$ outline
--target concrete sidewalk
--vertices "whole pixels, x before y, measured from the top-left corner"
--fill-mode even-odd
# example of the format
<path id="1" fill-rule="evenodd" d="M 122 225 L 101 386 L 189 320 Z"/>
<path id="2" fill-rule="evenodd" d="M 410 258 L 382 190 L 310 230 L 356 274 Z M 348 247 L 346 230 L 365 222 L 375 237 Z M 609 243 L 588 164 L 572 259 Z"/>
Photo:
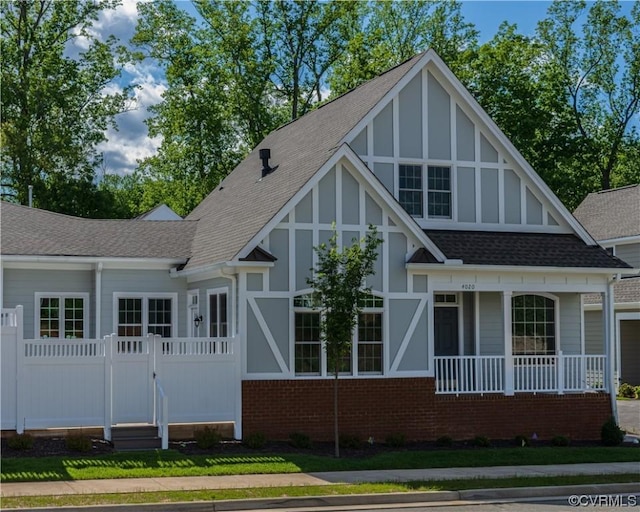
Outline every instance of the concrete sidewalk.
<path id="1" fill-rule="evenodd" d="M 637 473 L 640 488 L 640 462 L 628 462 L 626 463 L 608 463 L 524 466 L 414 469 L 402 470 L 358 471 L 256 475 L 210 476 L 200 477 L 178 477 L 50 482 L 6 483 L 1 485 L 0 492 L 1 497 L 118 493 L 190 490 L 236 489 L 243 488 L 292 486 L 327 485 L 345 483 L 403 481 L 430 481 L 460 479 L 526 477 L 578 475 L 593 475 Z"/>

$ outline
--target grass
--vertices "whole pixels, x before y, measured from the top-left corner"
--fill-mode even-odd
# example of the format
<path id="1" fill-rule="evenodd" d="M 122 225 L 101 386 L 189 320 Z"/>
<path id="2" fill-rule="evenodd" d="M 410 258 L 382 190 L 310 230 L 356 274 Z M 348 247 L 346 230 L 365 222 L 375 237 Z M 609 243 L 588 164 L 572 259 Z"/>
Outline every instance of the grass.
<path id="1" fill-rule="evenodd" d="M 126 504 L 187 502 L 266 498 L 325 496 L 417 492 L 454 491 L 470 489 L 508 488 L 519 487 L 617 483 L 638 482 L 638 475 L 633 474 L 595 476 L 587 475 L 576 476 L 512 478 L 500 479 L 476 479 L 427 482 L 423 481 L 388 483 L 371 483 L 318 486 L 274 487 L 243 489 L 159 492 L 139 493 L 48 496 L 3 498 L 2 503 L 3 509 L 20 508 L 52 507 Z"/>
<path id="2" fill-rule="evenodd" d="M 636 462 L 640 453 L 636 447 L 537 447 L 533 448 L 513 448 L 462 450 L 404 451 L 382 453 L 368 457 L 348 458 L 337 459 L 327 456 L 296 454 L 271 454 L 223 455 L 213 453 L 209 455 L 187 455 L 172 450 L 148 452 L 132 452 L 93 456 L 21 458 L 2 458 L 1 482 L 55 481 L 157 477 L 232 475 L 361 470 L 410 469 L 448 467 L 472 467 L 514 465 L 610 462 Z"/>

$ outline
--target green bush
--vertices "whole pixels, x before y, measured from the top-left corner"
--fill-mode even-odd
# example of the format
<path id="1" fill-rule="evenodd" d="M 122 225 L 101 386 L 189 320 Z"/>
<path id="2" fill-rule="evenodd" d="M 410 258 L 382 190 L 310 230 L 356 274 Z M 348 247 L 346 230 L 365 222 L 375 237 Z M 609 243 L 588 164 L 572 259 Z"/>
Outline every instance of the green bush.
<path id="1" fill-rule="evenodd" d="M 486 448 L 491 446 L 491 442 L 490 442 L 489 438 L 488 438 L 484 436 L 477 436 L 472 440 L 471 444 L 476 447 Z"/>
<path id="2" fill-rule="evenodd" d="M 451 436 L 446 435 L 439 437 L 436 441 L 436 445 L 439 447 L 451 447 L 453 444 L 453 440 Z"/>
<path id="3" fill-rule="evenodd" d="M 71 434 L 66 437 L 65 441 L 67 449 L 77 452 L 87 452 L 91 450 L 92 446 L 91 440 L 88 436 L 81 434 Z"/>
<path id="4" fill-rule="evenodd" d="M 619 445 L 623 442 L 625 434 L 623 430 L 619 428 L 614 418 L 610 417 L 603 425 L 601 429 L 601 437 L 602 443 L 606 446 L 615 446 Z"/>
<path id="5" fill-rule="evenodd" d="M 358 436 L 354 435 L 347 434 L 343 434 L 339 436 L 339 447 L 347 449 L 358 449 L 362 448 L 362 441 Z"/>
<path id="6" fill-rule="evenodd" d="M 559 435 L 554 437 L 551 440 L 551 445 L 557 447 L 564 447 L 569 446 L 570 442 L 569 438 L 565 436 Z"/>
<path id="7" fill-rule="evenodd" d="M 531 441 L 529 437 L 522 435 L 518 435 L 514 438 L 514 442 L 516 446 L 521 447 L 527 447 L 531 445 Z"/>
<path id="8" fill-rule="evenodd" d="M 307 434 L 300 432 L 294 432 L 289 435 L 290 440 L 290 444 L 294 447 L 300 449 L 308 449 L 312 448 L 312 442 L 310 438 Z"/>
<path id="9" fill-rule="evenodd" d="M 9 448 L 22 451 L 32 449 L 34 442 L 34 438 L 30 434 L 24 433 L 22 434 L 16 434 L 15 436 L 11 437 L 7 441 Z"/>
<path id="10" fill-rule="evenodd" d="M 213 448 L 219 444 L 222 438 L 222 437 L 218 431 L 206 425 L 203 429 L 196 430 L 194 433 L 194 437 L 196 441 L 198 448 L 203 449 L 209 449 Z"/>
<path id="11" fill-rule="evenodd" d="M 404 447 L 406 442 L 405 435 L 401 433 L 394 433 L 387 436 L 385 440 L 386 445 L 393 448 L 399 448 Z"/>
<path id="12" fill-rule="evenodd" d="M 639 385 L 635 387 L 635 397 L 636 399 L 640 399 L 640 385 Z"/>
<path id="13" fill-rule="evenodd" d="M 628 398 L 635 398 L 636 396 L 636 388 L 627 383 L 622 383 L 619 387 L 618 391 L 618 395 L 619 397 Z"/>
<path id="14" fill-rule="evenodd" d="M 261 432 L 255 432 L 248 435 L 243 439 L 243 444 L 249 448 L 254 449 L 260 449 L 265 447 L 267 443 L 266 435 Z"/>

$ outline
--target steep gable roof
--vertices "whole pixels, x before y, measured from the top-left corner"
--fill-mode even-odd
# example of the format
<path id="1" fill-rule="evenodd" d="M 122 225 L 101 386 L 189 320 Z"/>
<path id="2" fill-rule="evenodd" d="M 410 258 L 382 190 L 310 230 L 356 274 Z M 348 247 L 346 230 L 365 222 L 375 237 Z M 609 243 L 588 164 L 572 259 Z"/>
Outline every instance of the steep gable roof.
<path id="1" fill-rule="evenodd" d="M 192 257 L 185 268 L 193 269 L 215 263 L 232 260 L 251 239 L 307 182 L 338 149 L 340 141 L 397 83 L 422 58 L 420 54 L 296 120 L 272 132 L 235 169 L 186 219 L 199 221 L 193 244 Z M 261 165 L 258 151 L 264 148 L 271 149 L 271 166 L 278 166 L 277 170 L 261 179 Z"/>
<path id="2" fill-rule="evenodd" d="M 187 259 L 190 255 L 191 242 L 195 231 L 195 222 L 177 221 L 113 220 L 84 219 L 9 203 L 2 201 L 0 205 L 1 222 L 0 239 L 0 250 L 3 255 L 38 256 L 64 256 L 97 257 L 177 259 Z"/>
<path id="3" fill-rule="evenodd" d="M 596 240 L 606 240 L 636 236 L 640 236 L 640 184 L 630 186 L 592 193 L 591 192 L 575 210 L 574 215 Z"/>

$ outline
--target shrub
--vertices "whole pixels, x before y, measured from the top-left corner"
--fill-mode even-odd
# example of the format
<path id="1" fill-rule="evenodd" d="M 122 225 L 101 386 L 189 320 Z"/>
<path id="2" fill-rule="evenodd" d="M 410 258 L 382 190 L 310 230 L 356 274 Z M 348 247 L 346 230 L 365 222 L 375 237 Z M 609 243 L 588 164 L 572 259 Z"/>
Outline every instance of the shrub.
<path id="1" fill-rule="evenodd" d="M 14 436 L 9 438 L 7 442 L 9 447 L 12 449 L 21 451 L 28 450 L 32 448 L 34 443 L 34 438 L 30 434 L 24 433 L 22 434 L 17 434 Z"/>
<path id="2" fill-rule="evenodd" d="M 603 425 L 601 429 L 601 437 L 602 443 L 606 446 L 616 446 L 622 443 L 624 439 L 625 433 L 622 429 L 619 428 L 614 418 L 610 417 Z"/>
<path id="3" fill-rule="evenodd" d="M 91 450 L 92 446 L 91 440 L 88 436 L 81 434 L 71 434 L 66 437 L 65 441 L 67 449 L 77 452 L 87 452 Z"/>
<path id="4" fill-rule="evenodd" d="M 554 437 L 551 440 L 551 445 L 557 447 L 564 447 L 569 446 L 570 442 L 569 438 L 565 436 L 559 435 Z"/>
<path id="5" fill-rule="evenodd" d="M 404 447 L 406 440 L 404 434 L 400 433 L 394 433 L 387 436 L 385 440 L 386 445 L 393 448 L 399 448 Z"/>
<path id="6" fill-rule="evenodd" d="M 639 385 L 635 387 L 635 397 L 636 399 L 640 399 L 640 385 Z"/>
<path id="7" fill-rule="evenodd" d="M 294 447 L 300 449 L 308 449 L 312 448 L 312 442 L 310 438 L 307 434 L 300 432 L 294 432 L 289 435 L 290 440 L 290 444 Z"/>
<path id="8" fill-rule="evenodd" d="M 339 447 L 347 449 L 360 449 L 362 446 L 362 441 L 357 435 L 343 434 L 339 436 Z"/>
<path id="9" fill-rule="evenodd" d="M 480 447 L 484 448 L 492 446 L 491 445 L 490 439 L 484 436 L 476 436 L 472 441 L 472 445 L 476 447 Z"/>
<path id="10" fill-rule="evenodd" d="M 636 396 L 636 390 L 634 387 L 627 383 L 622 383 L 619 387 L 618 391 L 618 395 L 619 397 L 628 398 L 635 398 Z"/>
<path id="11" fill-rule="evenodd" d="M 514 438 L 514 442 L 516 446 L 521 447 L 527 447 L 531 445 L 531 439 L 526 436 L 522 435 L 518 435 Z"/>
<path id="12" fill-rule="evenodd" d="M 440 437 L 436 440 L 436 445 L 439 447 L 451 447 L 453 444 L 453 438 L 447 435 L 445 435 Z"/>
<path id="13" fill-rule="evenodd" d="M 213 448 L 219 444 L 222 438 L 222 437 L 218 431 L 208 426 L 207 426 L 202 429 L 196 430 L 194 433 L 194 437 L 196 441 L 198 448 L 203 449 L 209 449 Z"/>
<path id="14" fill-rule="evenodd" d="M 255 432 L 248 435 L 243 439 L 243 444 L 249 448 L 254 449 L 260 449 L 265 447 L 267 442 L 266 435 L 261 432 Z"/>

